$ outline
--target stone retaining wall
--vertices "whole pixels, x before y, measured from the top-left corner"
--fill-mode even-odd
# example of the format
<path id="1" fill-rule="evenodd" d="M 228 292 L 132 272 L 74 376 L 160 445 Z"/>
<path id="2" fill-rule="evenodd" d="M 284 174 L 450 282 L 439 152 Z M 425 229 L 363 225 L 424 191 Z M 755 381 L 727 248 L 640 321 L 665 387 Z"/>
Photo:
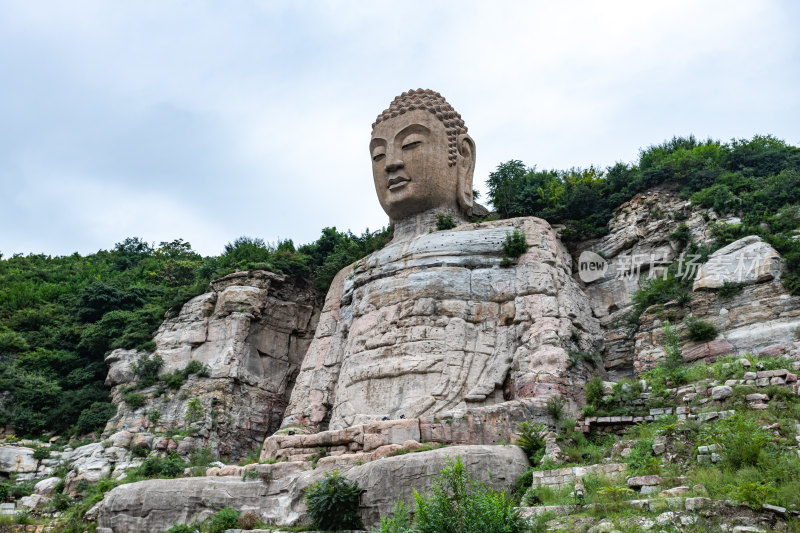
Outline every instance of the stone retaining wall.
<path id="1" fill-rule="evenodd" d="M 578 479 L 588 475 L 599 475 L 613 477 L 624 474 L 628 465 L 621 463 L 611 463 L 609 464 L 599 464 L 584 466 L 568 467 L 550 470 L 534 471 L 532 474 L 533 478 L 532 487 L 546 487 L 554 489 L 559 489 L 572 484 Z"/>
<path id="2" fill-rule="evenodd" d="M 540 401 L 528 400 L 517 400 L 491 406 L 412 419 L 390 420 L 315 433 L 300 433 L 304 428 L 286 428 L 265 440 L 261 455 L 261 461 L 270 460 L 307 461 L 320 456 L 338 457 L 344 455 L 353 460 L 369 460 L 373 458 L 362 455 L 370 453 L 385 456 L 405 447 L 422 442 L 446 444 L 494 444 L 513 443 L 517 437 L 516 428 L 518 423 L 531 420 L 548 421 Z"/>

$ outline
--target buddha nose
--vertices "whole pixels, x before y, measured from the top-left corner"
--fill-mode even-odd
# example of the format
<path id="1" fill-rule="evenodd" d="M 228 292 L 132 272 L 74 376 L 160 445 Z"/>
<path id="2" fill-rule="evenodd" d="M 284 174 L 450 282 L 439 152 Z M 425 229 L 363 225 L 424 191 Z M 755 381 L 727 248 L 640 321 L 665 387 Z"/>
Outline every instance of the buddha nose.
<path id="1" fill-rule="evenodd" d="M 399 159 L 396 159 L 392 161 L 387 159 L 387 163 L 385 166 L 385 171 L 390 173 L 400 169 L 404 167 L 403 161 Z"/>

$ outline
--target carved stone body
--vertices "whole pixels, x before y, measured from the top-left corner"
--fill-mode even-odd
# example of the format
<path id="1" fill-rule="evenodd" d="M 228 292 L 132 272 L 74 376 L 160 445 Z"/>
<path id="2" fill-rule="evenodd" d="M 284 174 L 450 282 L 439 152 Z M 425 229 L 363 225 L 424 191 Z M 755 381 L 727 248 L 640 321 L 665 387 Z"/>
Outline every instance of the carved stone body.
<path id="1" fill-rule="evenodd" d="M 516 398 L 547 398 L 556 394 L 577 400 L 588 369 L 570 362 L 567 350 L 598 350 L 601 335 L 598 321 L 592 317 L 586 296 L 571 275 L 571 258 L 546 221 L 534 217 L 460 226 L 450 231 L 435 232 L 392 244 L 339 273 L 328 294 L 314 339 L 307 353 L 289 403 L 283 425 L 310 425 L 320 429 L 337 429 L 384 419 L 415 418 L 467 407 L 493 404 Z M 523 232 L 531 247 L 511 268 L 501 268 L 503 240 L 515 228 Z"/>

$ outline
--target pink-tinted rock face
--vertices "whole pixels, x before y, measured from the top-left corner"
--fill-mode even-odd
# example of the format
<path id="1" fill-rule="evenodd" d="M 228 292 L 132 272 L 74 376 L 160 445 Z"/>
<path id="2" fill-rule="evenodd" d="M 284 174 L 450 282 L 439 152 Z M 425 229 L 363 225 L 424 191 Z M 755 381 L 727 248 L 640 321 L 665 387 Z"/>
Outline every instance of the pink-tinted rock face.
<path id="1" fill-rule="evenodd" d="M 386 419 L 415 418 L 454 409 L 493 404 L 520 397 L 546 398 L 556 394 L 578 399 L 586 373 L 582 363 L 571 364 L 567 350 L 593 351 L 600 347 L 598 321 L 592 317 L 588 300 L 570 274 L 572 261 L 548 224 L 541 219 L 529 218 L 459 226 L 455 230 L 429 233 L 393 243 L 341 272 L 329 291 L 317 332 L 303 363 L 283 425 L 300 424 L 335 429 Z M 515 229 L 522 231 L 531 248 L 508 268 L 501 268 L 503 240 Z"/>

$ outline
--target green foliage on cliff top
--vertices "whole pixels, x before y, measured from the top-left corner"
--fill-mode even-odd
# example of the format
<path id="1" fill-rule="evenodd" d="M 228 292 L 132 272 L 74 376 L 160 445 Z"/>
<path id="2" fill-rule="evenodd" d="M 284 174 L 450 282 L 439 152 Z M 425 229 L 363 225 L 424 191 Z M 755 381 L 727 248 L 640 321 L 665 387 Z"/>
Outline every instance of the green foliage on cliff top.
<path id="1" fill-rule="evenodd" d="M 152 350 L 152 336 L 167 313 L 176 313 L 187 300 L 208 290 L 210 280 L 238 270 L 265 269 L 312 283 L 324 293 L 338 270 L 385 245 L 392 236 L 389 229 L 357 235 L 326 227 L 318 241 L 296 248 L 290 239 L 272 246 L 257 238 L 242 237 L 227 245 L 220 256 L 205 258 L 193 251 L 190 244 L 180 239 L 155 246 L 136 238 L 127 238 L 110 250 L 101 250 L 94 254 L 56 257 L 38 254 L 0 258 L 0 391 L 10 392 L 12 396 L 0 403 L 0 426 L 11 425 L 18 434 L 35 436 L 45 432 L 68 433 L 92 431 L 102 427 L 115 411 L 104 383 L 107 371 L 103 358 L 108 351 L 117 348 Z M 156 383 L 159 364 L 140 369 L 144 385 Z"/>

